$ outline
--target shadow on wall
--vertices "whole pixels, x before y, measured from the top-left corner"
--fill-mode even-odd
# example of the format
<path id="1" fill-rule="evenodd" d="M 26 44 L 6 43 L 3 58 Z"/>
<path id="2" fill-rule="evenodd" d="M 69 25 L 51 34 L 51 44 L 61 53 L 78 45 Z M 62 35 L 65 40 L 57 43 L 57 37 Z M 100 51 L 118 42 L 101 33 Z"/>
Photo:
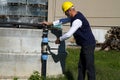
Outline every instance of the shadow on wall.
<path id="1" fill-rule="evenodd" d="M 65 46 L 65 41 L 62 41 L 59 46 L 58 49 L 58 54 L 56 54 L 52 52 L 51 53 L 50 47 L 49 45 L 49 50 L 52 57 L 54 61 L 54 62 L 58 63 L 56 62 L 60 62 L 60 63 L 62 70 L 63 75 L 65 72 L 65 63 L 67 55 L 66 49 Z M 52 29 L 51 32 L 52 33 L 57 37 L 55 38 L 59 38 L 62 34 L 62 30 L 56 29 Z"/>

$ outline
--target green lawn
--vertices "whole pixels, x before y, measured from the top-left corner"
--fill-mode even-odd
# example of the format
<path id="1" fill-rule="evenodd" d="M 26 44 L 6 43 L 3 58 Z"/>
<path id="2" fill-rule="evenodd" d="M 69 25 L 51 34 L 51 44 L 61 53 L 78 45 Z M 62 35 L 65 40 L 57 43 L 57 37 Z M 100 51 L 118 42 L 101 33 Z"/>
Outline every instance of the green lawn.
<path id="1" fill-rule="evenodd" d="M 120 80 L 120 51 L 95 51 L 95 58 L 96 74 L 96 80 Z M 78 67 L 77 69 L 78 64 L 79 54 L 79 49 L 75 48 L 68 48 L 67 50 L 69 53 L 66 60 L 66 70 L 65 77 L 61 77 L 54 79 L 56 78 L 50 78 L 46 80 L 77 80 L 77 71 Z"/>
<path id="2" fill-rule="evenodd" d="M 120 50 L 119 52 L 117 51 L 96 51 L 95 54 L 95 59 L 96 71 L 97 77 L 96 75 L 97 79 L 98 80 L 120 80 Z"/>

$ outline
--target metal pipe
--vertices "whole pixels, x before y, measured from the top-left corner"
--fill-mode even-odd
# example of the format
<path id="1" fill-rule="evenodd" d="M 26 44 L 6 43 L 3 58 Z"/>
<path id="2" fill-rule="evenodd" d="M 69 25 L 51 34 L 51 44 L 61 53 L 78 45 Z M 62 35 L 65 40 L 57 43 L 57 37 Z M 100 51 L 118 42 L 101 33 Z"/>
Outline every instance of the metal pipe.
<path id="1" fill-rule="evenodd" d="M 41 48 L 41 61 L 42 65 L 41 72 L 43 79 L 44 80 L 46 80 L 46 71 L 47 65 L 48 51 L 48 27 L 46 25 L 43 29 L 42 37 Z"/>
<path id="2" fill-rule="evenodd" d="M 37 28 L 42 29 L 44 25 L 43 24 L 38 24 L 38 23 L 20 23 L 20 22 L 0 22 L 0 24 L 2 24 L 2 25 L 0 25 L 0 27 L 13 27 L 13 28 L 22 28 L 22 27 L 19 27 L 19 25 L 26 25 L 27 26 L 37 27 Z M 24 27 L 23 28 L 24 28 Z M 26 27 L 25 27 L 26 28 Z"/>

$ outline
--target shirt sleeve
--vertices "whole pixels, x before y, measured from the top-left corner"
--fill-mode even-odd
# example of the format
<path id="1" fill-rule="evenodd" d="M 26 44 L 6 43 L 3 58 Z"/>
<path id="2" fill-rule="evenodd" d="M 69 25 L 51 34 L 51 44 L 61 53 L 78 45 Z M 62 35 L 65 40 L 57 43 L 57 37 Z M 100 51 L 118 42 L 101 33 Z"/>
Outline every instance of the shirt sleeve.
<path id="1" fill-rule="evenodd" d="M 64 35 L 60 37 L 60 41 L 66 40 L 67 39 L 73 35 L 77 30 L 79 28 L 82 26 L 82 21 L 78 19 L 74 20 L 71 27 L 68 32 L 64 34 Z"/>
<path id="2" fill-rule="evenodd" d="M 69 18 L 64 18 L 57 20 L 53 22 L 53 27 L 57 28 L 61 28 L 62 27 L 62 23 L 63 24 L 70 22 L 71 19 Z"/>
<path id="3" fill-rule="evenodd" d="M 64 24 L 70 22 L 72 20 L 69 18 L 63 18 L 59 20 L 60 22 L 60 23 Z"/>

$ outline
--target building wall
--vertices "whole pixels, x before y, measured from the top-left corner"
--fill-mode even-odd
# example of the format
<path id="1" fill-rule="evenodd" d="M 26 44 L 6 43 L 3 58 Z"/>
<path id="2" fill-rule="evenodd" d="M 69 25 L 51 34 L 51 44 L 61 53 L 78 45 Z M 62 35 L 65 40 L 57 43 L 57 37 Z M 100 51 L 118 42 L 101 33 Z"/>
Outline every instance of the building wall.
<path id="1" fill-rule="evenodd" d="M 91 25 L 96 26 L 107 26 L 105 25 L 109 26 L 107 25 L 111 26 L 115 26 L 118 25 L 119 27 L 120 23 L 120 9 L 119 11 L 120 4 L 119 6 L 120 0 L 108 0 L 110 1 L 106 0 L 91 0 L 93 1 L 89 0 L 68 0 L 71 1 L 74 3 L 76 10 L 78 10 L 82 12 L 87 18 L 90 22 Z M 62 17 L 66 17 L 65 16 L 61 9 L 61 6 L 64 1 L 67 1 L 65 0 L 48 0 L 48 20 L 51 21 L 55 20 Z"/>
<path id="2" fill-rule="evenodd" d="M 110 29 L 110 27 L 116 26 L 120 26 L 120 9 L 119 11 L 120 4 L 119 6 L 120 0 L 94 0 L 90 1 L 92 0 L 68 0 L 72 2 L 73 2 L 76 9 L 77 10 L 82 12 L 87 18 L 90 23 L 91 27 L 92 25 L 92 30 L 94 35 L 96 39 L 96 41 L 98 41 L 100 43 L 104 42 L 105 38 L 104 37 L 108 29 Z M 63 17 L 66 17 L 63 12 L 61 8 L 62 3 L 67 0 L 48 0 L 48 21 L 52 22 L 53 21 Z M 63 32 L 67 32 L 69 28 L 69 24 L 63 26 L 66 26 L 64 27 L 63 28 Z"/>

